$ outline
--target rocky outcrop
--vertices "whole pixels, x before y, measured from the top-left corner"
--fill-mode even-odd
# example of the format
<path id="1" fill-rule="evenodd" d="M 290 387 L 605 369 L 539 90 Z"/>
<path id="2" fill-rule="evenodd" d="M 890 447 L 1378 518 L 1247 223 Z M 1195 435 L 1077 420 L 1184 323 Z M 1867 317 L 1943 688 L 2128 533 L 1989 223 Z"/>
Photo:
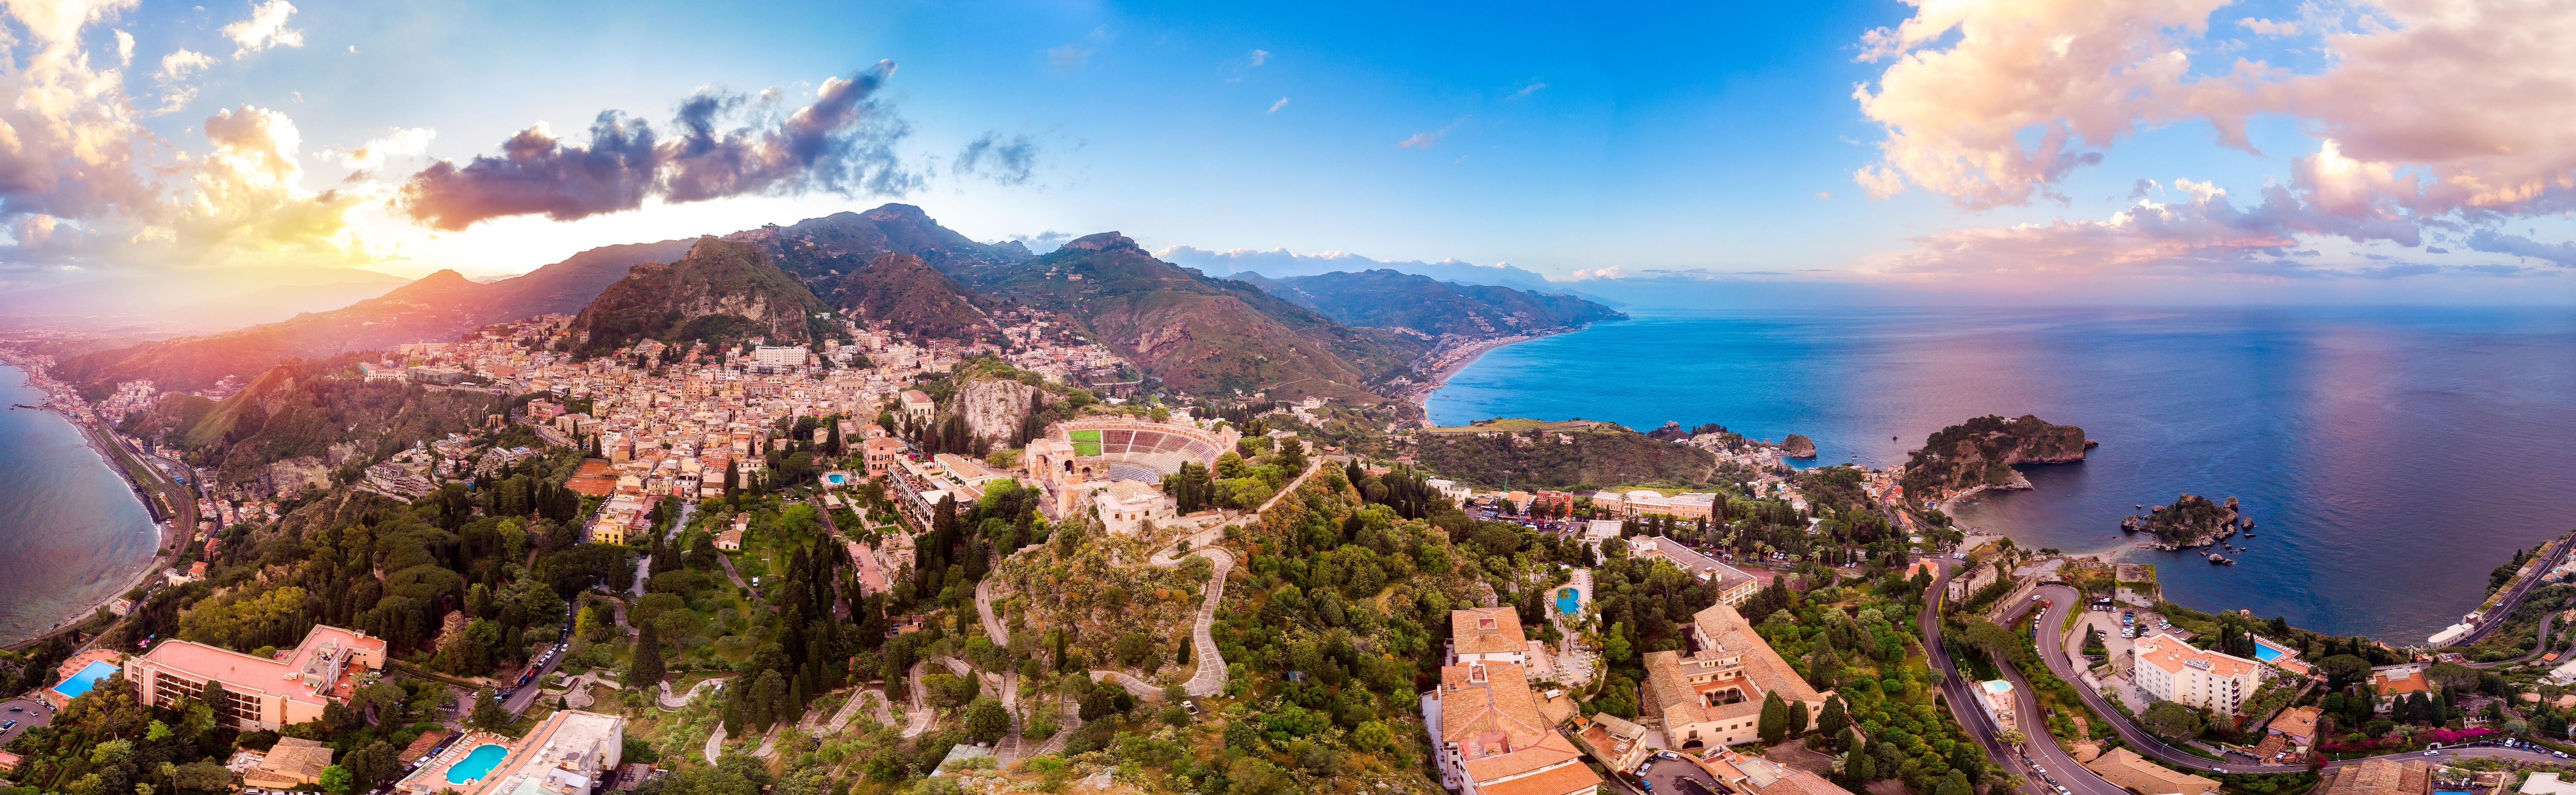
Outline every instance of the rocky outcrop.
<path id="1" fill-rule="evenodd" d="M 2187 493 L 2180 495 L 2174 503 L 2152 507 L 2147 514 L 2125 517 L 2120 524 L 2124 533 L 2148 532 L 2156 537 L 2156 547 L 2167 550 L 2210 547 L 2235 534 L 2241 527 L 2251 523 L 2240 517 L 2238 498 L 2230 496 L 2223 503 Z"/>
<path id="2" fill-rule="evenodd" d="M 611 350 L 646 337 L 672 342 L 702 339 L 727 344 L 758 336 L 775 345 L 815 341 L 818 314 L 828 314 L 829 308 L 793 277 L 773 265 L 762 251 L 752 245 L 703 237 L 676 262 L 637 264 L 583 309 L 570 328 L 595 352 Z"/>
<path id="3" fill-rule="evenodd" d="M 1038 406 L 1040 389 L 1014 380 L 986 379 L 968 382 L 959 390 L 954 411 L 963 416 L 969 433 L 977 438 L 992 442 L 1007 441 L 1018 431 L 1025 420 Z"/>
<path id="4" fill-rule="evenodd" d="M 1900 482 L 1910 497 L 1931 497 L 1956 494 L 1979 488 L 2031 488 L 2027 479 L 2011 467 L 2018 465 L 2080 461 L 2095 443 L 2085 437 L 2081 427 L 2051 424 L 2030 414 L 2010 421 L 1990 414 L 1932 433 L 1924 446 L 1913 451 Z"/>
<path id="5" fill-rule="evenodd" d="M 1816 446 L 1810 438 L 1801 434 L 1787 434 L 1782 444 L 1783 454 L 1788 457 L 1795 458 L 1814 458 L 1818 454 Z"/>

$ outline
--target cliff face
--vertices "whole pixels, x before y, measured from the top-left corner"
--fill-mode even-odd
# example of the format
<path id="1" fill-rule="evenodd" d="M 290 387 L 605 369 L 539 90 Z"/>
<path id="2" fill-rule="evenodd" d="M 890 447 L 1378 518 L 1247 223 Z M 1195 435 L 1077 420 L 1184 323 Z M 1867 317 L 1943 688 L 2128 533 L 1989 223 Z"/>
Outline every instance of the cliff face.
<path id="1" fill-rule="evenodd" d="M 1785 437 L 1782 444 L 1783 455 L 1793 458 L 1815 458 L 1818 453 L 1816 446 L 1810 438 L 1800 434 L 1791 433 Z"/>
<path id="2" fill-rule="evenodd" d="M 968 382 L 958 393 L 955 410 L 963 416 L 969 433 L 976 438 L 997 442 L 1009 439 L 1035 407 L 1039 389 L 1013 380 L 988 379 Z"/>
<path id="3" fill-rule="evenodd" d="M 704 237 L 676 262 L 637 265 L 585 307 L 570 327 L 576 334 L 588 333 L 587 349 L 596 352 L 610 350 L 646 337 L 668 341 L 705 339 L 725 344 L 760 336 L 775 344 L 811 342 L 817 335 L 815 314 L 830 310 L 801 283 L 769 263 L 767 256 L 752 245 Z"/>
<path id="4" fill-rule="evenodd" d="M 2078 426 L 2054 425 L 2029 414 L 2011 421 L 1992 414 L 1936 431 L 1906 464 L 1902 484 L 1909 498 L 1917 499 L 1951 494 L 1980 486 L 1996 488 L 2030 488 L 2029 481 L 2011 468 L 2014 464 L 2061 463 L 2081 460 L 2092 443 Z"/>

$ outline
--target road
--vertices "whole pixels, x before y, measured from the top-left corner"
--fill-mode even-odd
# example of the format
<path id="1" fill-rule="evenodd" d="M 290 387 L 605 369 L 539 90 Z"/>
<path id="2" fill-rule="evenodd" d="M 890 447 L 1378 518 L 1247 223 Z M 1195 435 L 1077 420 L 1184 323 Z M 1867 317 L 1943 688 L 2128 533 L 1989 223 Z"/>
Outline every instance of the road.
<path id="1" fill-rule="evenodd" d="M 2466 663 L 2467 667 L 2487 669 L 2509 666 L 2531 661 L 2552 650 L 2548 642 L 2554 621 L 2559 611 L 2553 610 L 2542 615 L 2536 633 L 2537 641 L 2532 650 L 2523 656 L 2515 659 L 2481 663 Z M 2560 605 L 2561 609 L 2570 606 L 2576 606 L 2576 599 L 2570 599 L 2567 604 Z"/>
<path id="2" fill-rule="evenodd" d="M 503 701 L 503 707 L 512 716 L 520 716 L 534 702 L 542 689 L 544 678 L 555 670 L 563 657 L 562 651 L 569 637 L 572 615 L 568 612 L 554 647 L 539 668 L 526 684 L 517 686 L 516 690 Z"/>
<path id="3" fill-rule="evenodd" d="M 2032 593 L 2046 601 L 2047 608 L 2041 616 L 2037 645 L 2043 661 L 2052 672 L 2069 683 L 2095 714 L 2112 725 L 2126 746 L 2139 753 L 2167 763 L 2205 771 L 2214 768 L 2231 773 L 2284 773 L 2305 771 L 2305 765 L 2268 765 L 2219 762 L 2172 748 L 2130 721 L 2097 692 L 2082 685 L 2081 670 L 2066 653 L 2063 629 L 2069 611 L 2079 609 L 2083 603 L 2081 596 L 2073 587 L 2062 585 L 2042 585 Z M 2016 622 L 2028 611 L 2027 604 L 2013 616 Z"/>
<path id="4" fill-rule="evenodd" d="M 2496 608 L 2488 612 L 2489 621 L 2471 632 L 2468 636 L 2459 641 L 2458 645 L 2472 645 L 2483 639 L 2505 623 L 2505 618 L 2510 616 L 2530 590 L 2543 579 L 2539 575 L 2559 565 L 2565 560 L 2571 547 L 2576 549 L 2576 545 L 2563 537 L 2553 542 L 2557 546 L 2535 571 L 2533 576 L 2519 578 Z"/>
<path id="5" fill-rule="evenodd" d="M 1931 668 L 1941 679 L 1939 684 L 1945 703 L 1955 719 L 1984 747 L 1988 758 L 2009 772 L 2024 776 L 2028 781 L 2020 791 L 2034 795 L 2055 795 L 2038 772 L 2022 762 L 2021 753 L 2004 745 L 1996 736 L 1997 728 L 1978 708 L 1970 689 L 1973 685 L 1960 675 L 1941 640 L 1937 605 L 1951 572 L 1950 561 L 1940 560 L 1940 575 L 1935 578 L 1918 618 L 1924 648 Z M 2030 740 L 2021 746 L 2029 750 L 2030 758 L 2075 795 L 2129 795 L 2126 790 L 2079 766 L 2049 738 L 2043 726 L 2031 725 Z M 2002 666 L 2013 680 L 2022 702 L 2016 713 L 2025 716 L 2041 715 L 2032 690 L 2009 666 Z"/>

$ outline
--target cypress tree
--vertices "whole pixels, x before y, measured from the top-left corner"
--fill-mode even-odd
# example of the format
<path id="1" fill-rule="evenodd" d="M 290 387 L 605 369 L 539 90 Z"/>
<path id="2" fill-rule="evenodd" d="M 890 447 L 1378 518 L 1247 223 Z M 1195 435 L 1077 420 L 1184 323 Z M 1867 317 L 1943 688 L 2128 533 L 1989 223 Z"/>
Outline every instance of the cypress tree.
<path id="1" fill-rule="evenodd" d="M 1796 702 L 1788 705 L 1788 736 L 1795 736 L 1804 734 L 1808 728 L 1810 717 L 1807 705 L 1803 702 Z"/>
<path id="2" fill-rule="evenodd" d="M 1831 737 L 1841 738 L 1849 726 L 1848 710 L 1839 695 L 1827 699 L 1817 720 L 1817 729 L 1819 734 Z"/>
<path id="3" fill-rule="evenodd" d="M 1788 714 L 1787 706 L 1776 690 L 1767 694 L 1758 720 L 1757 729 L 1760 740 L 1766 744 L 1776 744 L 1786 739 L 1787 734 Z"/>
<path id="4" fill-rule="evenodd" d="M 631 662 L 622 683 L 629 690 L 642 690 L 648 693 L 661 681 L 667 671 L 659 649 L 657 630 L 651 622 L 645 622 L 639 630 Z"/>

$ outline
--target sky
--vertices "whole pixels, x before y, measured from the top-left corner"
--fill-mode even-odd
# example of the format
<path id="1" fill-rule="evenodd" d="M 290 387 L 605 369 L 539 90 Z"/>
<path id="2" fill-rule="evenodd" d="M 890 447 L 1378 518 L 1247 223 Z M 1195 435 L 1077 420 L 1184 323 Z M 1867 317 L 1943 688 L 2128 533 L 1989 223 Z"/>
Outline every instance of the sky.
<path id="1" fill-rule="evenodd" d="M 2189 0 L 1940 0 L 1734 5 L 1484 4 L 1469 10 L 1350 4 L 910 4 L 506 3 L 372 4 L 3 0 L 0 130 L 0 293 L 153 280 L 231 290 L 350 267 L 413 278 L 446 267 L 478 278 L 521 272 L 592 246 L 712 234 L 904 201 L 977 240 L 1053 241 L 1115 229 L 1173 260 L 1203 266 L 1283 256 L 1512 265 L 1594 294 L 1894 296 L 2032 302 L 2576 303 L 2576 4 L 2537 1 L 2344 3 Z"/>

